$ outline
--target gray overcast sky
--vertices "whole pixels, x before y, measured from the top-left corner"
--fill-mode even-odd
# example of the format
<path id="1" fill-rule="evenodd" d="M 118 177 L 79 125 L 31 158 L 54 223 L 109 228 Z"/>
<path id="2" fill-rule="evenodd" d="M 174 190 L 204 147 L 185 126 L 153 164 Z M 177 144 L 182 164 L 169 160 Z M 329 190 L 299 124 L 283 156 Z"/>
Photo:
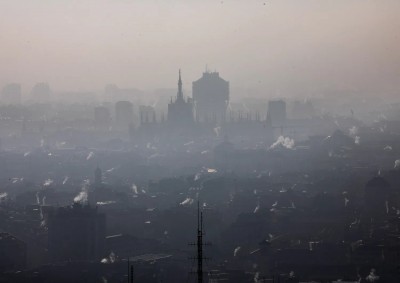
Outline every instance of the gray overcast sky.
<path id="1" fill-rule="evenodd" d="M 25 89 L 30 89 L 35 82 L 46 81 L 55 89 L 87 90 L 103 88 L 106 83 L 115 83 L 122 87 L 135 87 L 145 89 L 176 86 L 177 68 L 182 68 L 185 87 L 190 89 L 192 81 L 198 78 L 204 70 L 206 63 L 212 69 L 217 69 L 234 87 L 255 88 L 261 92 L 273 89 L 301 89 L 307 91 L 342 88 L 391 91 L 400 89 L 400 0 L 271 0 L 267 1 L 249 0 L 236 1 L 188 0 L 0 0 L 0 85 L 13 81 L 21 82 Z"/>

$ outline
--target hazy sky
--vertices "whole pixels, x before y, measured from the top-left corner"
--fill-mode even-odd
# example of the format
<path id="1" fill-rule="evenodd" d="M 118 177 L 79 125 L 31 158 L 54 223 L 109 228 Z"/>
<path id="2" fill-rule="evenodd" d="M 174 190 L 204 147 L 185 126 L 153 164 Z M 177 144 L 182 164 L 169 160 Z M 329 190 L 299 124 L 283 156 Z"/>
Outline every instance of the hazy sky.
<path id="1" fill-rule="evenodd" d="M 217 69 L 224 78 L 230 81 L 232 87 L 253 88 L 268 92 L 272 89 L 296 89 L 310 92 L 321 89 L 351 88 L 355 89 L 400 90 L 400 0 L 272 0 L 267 1 L 249 0 L 158 0 L 0 0 L 0 86 L 11 81 L 21 82 L 27 92 L 35 82 L 46 81 L 56 90 L 83 90 L 102 89 L 106 83 L 115 83 L 121 87 L 135 87 L 143 89 L 151 89 L 161 87 L 175 87 L 178 68 L 182 68 L 185 89 L 190 89 L 192 81 L 200 77 L 207 63 L 210 69 Z"/>

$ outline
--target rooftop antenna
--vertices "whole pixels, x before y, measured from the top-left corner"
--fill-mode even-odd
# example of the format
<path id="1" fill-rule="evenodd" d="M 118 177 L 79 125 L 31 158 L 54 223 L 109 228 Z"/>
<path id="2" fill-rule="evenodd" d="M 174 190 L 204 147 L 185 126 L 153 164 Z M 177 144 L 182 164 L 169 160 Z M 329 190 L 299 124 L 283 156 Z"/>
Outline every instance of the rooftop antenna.
<path id="1" fill-rule="evenodd" d="M 196 243 L 194 243 L 190 244 L 197 247 L 197 257 L 195 258 L 197 261 L 197 268 L 196 272 L 197 278 L 197 283 L 204 283 L 203 274 L 203 261 L 208 259 L 203 256 L 203 246 L 208 244 L 203 242 L 203 238 L 204 234 L 203 229 L 203 214 L 200 208 L 200 201 L 198 201 L 197 214 L 197 239 Z"/>
<path id="2" fill-rule="evenodd" d="M 198 219 L 197 238 L 197 273 L 198 283 L 203 283 L 203 215 L 201 211 L 200 210 L 200 203 L 198 200 Z"/>
<path id="3" fill-rule="evenodd" d="M 128 255 L 128 283 L 133 283 L 134 281 L 134 268 L 133 263 L 130 262 L 130 259 Z"/>

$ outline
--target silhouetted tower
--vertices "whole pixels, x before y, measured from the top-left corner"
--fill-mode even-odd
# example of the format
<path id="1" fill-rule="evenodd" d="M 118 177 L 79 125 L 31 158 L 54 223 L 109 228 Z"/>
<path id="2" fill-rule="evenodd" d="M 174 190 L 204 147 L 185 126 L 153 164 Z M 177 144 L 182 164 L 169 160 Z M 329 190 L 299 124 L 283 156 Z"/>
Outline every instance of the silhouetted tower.
<path id="1" fill-rule="evenodd" d="M 204 122 L 210 119 L 217 120 L 216 118 L 221 118 L 221 121 L 225 120 L 226 111 L 229 101 L 229 82 L 224 80 L 220 77 L 218 72 L 209 72 L 206 70 L 201 78 L 196 81 L 192 82 L 192 87 L 193 99 L 195 103 L 196 113 L 196 121 Z"/>
<path id="2" fill-rule="evenodd" d="M 178 89 L 177 96 L 174 102 L 171 97 L 171 101 L 168 105 L 168 120 L 171 125 L 177 125 L 184 126 L 182 125 L 190 126 L 194 123 L 193 110 L 193 104 L 191 99 L 189 98 L 185 101 L 183 94 L 182 85 L 181 72 L 179 69 Z"/>
<path id="3" fill-rule="evenodd" d="M 179 68 L 179 72 L 178 87 L 177 100 L 183 100 L 182 82 L 181 77 L 181 71 Z"/>

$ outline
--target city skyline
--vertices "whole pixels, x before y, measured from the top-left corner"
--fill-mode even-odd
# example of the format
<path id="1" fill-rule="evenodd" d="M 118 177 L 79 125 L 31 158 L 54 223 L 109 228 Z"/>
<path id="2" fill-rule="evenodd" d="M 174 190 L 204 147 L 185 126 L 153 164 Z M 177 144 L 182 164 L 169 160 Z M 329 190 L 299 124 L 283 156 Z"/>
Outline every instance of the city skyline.
<path id="1" fill-rule="evenodd" d="M 397 79 L 400 74 L 399 40 L 397 33 L 400 23 L 396 16 L 400 3 L 393 1 L 310 1 L 254 1 L 250 3 L 242 1 L 173 1 L 167 4 L 156 1 L 71 1 L 20 1 L 2 1 L 0 12 L 2 19 L 0 41 L 3 47 L 0 59 L 2 66 L 0 73 L 0 86 L 12 82 L 18 82 L 30 89 L 36 82 L 47 81 L 54 89 L 87 91 L 103 89 L 108 83 L 148 90 L 166 87 L 173 88 L 175 70 L 182 68 L 185 73 L 184 89 L 190 89 L 191 82 L 200 76 L 207 64 L 210 70 L 218 70 L 232 83 L 232 89 L 253 89 L 258 96 L 279 90 L 285 95 L 293 96 L 300 93 L 312 93 L 324 90 L 355 90 L 364 93 L 377 93 L 395 96 L 400 87 Z"/>
<path id="2" fill-rule="evenodd" d="M 312 282 L 400 283 L 400 35 L 400 0 L 39 0 L 0 0 L 0 283 L 65 283 L 78 282 L 126 283 L 141 282 L 254 283 L 269 282 L 289 283 Z"/>

